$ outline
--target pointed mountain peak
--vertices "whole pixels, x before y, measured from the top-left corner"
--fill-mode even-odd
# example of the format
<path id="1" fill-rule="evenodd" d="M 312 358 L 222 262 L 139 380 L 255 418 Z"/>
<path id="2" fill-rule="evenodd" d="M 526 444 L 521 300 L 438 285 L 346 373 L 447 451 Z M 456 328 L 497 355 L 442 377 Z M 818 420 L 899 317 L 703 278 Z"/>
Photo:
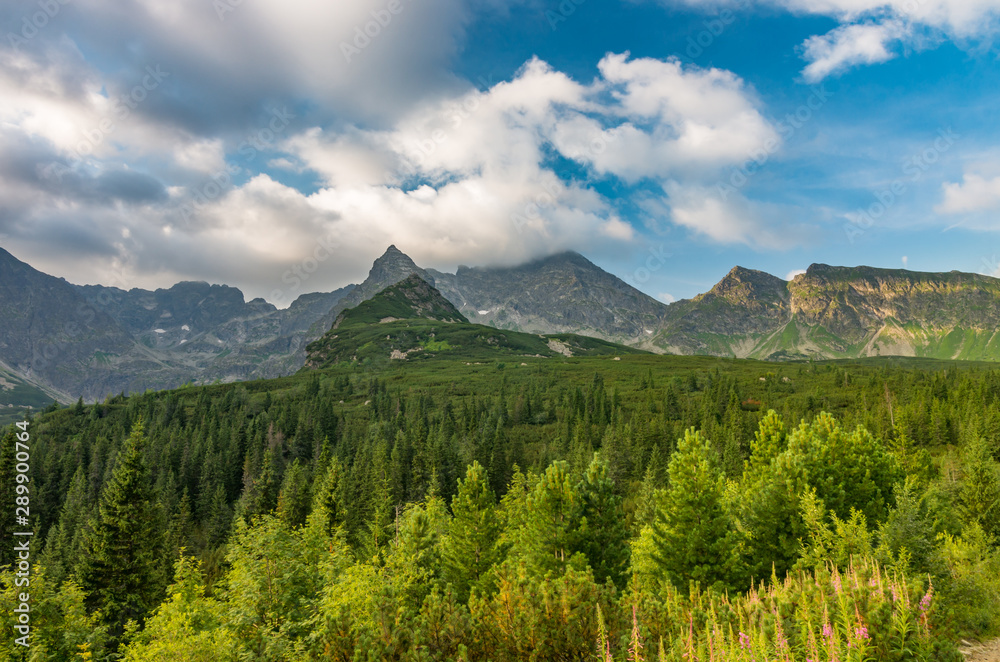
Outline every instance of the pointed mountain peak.
<path id="1" fill-rule="evenodd" d="M 369 299 L 341 313 L 333 328 L 337 328 L 347 324 L 376 324 L 388 321 L 407 319 L 430 319 L 448 322 L 469 322 L 466 318 L 436 289 L 418 274 L 414 273 L 406 278 L 382 290 Z"/>
<path id="2" fill-rule="evenodd" d="M 367 280 L 362 285 L 371 290 L 368 294 L 369 297 L 377 291 L 402 280 L 414 273 L 419 274 L 421 278 L 433 285 L 435 280 L 422 269 L 416 265 L 412 259 L 393 245 L 390 245 L 382 255 L 374 261 Z"/>
<path id="3" fill-rule="evenodd" d="M 388 262 L 391 263 L 407 263 L 415 266 L 415 264 L 411 258 L 400 250 L 394 245 L 390 245 L 380 257 L 375 260 L 375 265 Z"/>
<path id="4" fill-rule="evenodd" d="M 752 301 L 772 301 L 785 298 L 787 291 L 787 283 L 782 279 L 762 271 L 736 266 L 706 294 L 701 296 L 714 295 L 734 304 L 745 304 Z"/>

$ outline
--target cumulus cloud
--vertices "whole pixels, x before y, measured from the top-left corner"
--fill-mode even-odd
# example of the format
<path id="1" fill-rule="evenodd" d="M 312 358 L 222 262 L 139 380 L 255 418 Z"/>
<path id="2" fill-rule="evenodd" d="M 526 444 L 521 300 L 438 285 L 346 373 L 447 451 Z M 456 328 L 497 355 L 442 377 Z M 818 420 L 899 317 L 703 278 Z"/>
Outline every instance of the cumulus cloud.
<path id="1" fill-rule="evenodd" d="M 444 66 L 473 10 L 458 0 L 409 3 L 367 40 L 354 41 L 383 3 L 245 3 L 218 17 L 207 3 L 81 0 L 65 7 L 66 19 L 78 20 L 76 37 L 91 51 L 122 64 L 111 73 L 91 64 L 76 43 L 55 30 L 21 48 L 0 48 L 0 149 L 0 236 L 7 247 L 36 247 L 38 267 L 77 281 L 152 287 L 192 278 L 237 284 L 249 294 L 288 304 L 290 295 L 335 287 L 364 277 L 372 258 L 394 242 L 423 265 L 448 269 L 459 263 L 514 263 L 559 250 L 606 251 L 633 244 L 639 232 L 593 184 L 602 179 L 651 184 L 664 219 L 714 241 L 773 247 L 794 244 L 796 233 L 771 228 L 770 213 L 737 194 L 727 203 L 706 202 L 722 172 L 780 140 L 745 81 L 728 71 L 683 66 L 680 62 L 611 54 L 599 61 L 597 78 L 583 83 L 535 58 L 509 79 L 478 90 L 449 76 Z M 285 275 L 319 248 L 331 253 L 308 283 L 291 287 Z M 557 174 L 552 157 L 576 163 L 580 174 L 573 178 Z M 128 32 L 141 47 L 128 50 L 110 31 Z M 316 177 L 313 185 L 291 186 L 284 175 L 300 182 Z"/>
<path id="2" fill-rule="evenodd" d="M 961 183 L 944 183 L 943 188 L 943 201 L 935 208 L 939 213 L 948 214 L 967 214 L 986 211 L 992 211 L 1000 209 L 1000 176 L 993 178 L 987 178 L 977 174 L 966 174 Z"/>
<path id="3" fill-rule="evenodd" d="M 810 82 L 819 82 L 829 76 L 858 65 L 885 62 L 896 56 L 889 48 L 888 43 L 901 40 L 906 35 L 906 29 L 899 21 L 889 21 L 882 23 L 853 24 L 842 26 L 824 35 L 811 37 L 804 43 L 804 57 L 809 63 L 803 71 L 804 78 Z"/>
<path id="4" fill-rule="evenodd" d="M 410 101 L 457 84 L 446 67 L 461 45 L 465 27 L 477 11 L 493 11 L 488 3 L 468 3 L 462 0 L 430 0 L 400 3 L 401 11 L 390 13 L 387 0 L 251 2 L 181 0 L 165 3 L 148 0 L 76 0 L 61 5 L 59 13 L 36 37 L 17 45 L 23 50 L 33 50 L 71 27 L 74 40 L 102 59 L 115 62 L 125 75 L 141 73 L 147 65 L 160 64 L 184 82 L 184 93 L 164 96 L 154 103 L 156 112 L 195 133 L 209 134 L 242 121 L 252 122 L 263 102 L 275 99 L 311 99 L 325 116 L 390 117 Z M 35 0 L 13 0 L 5 4 L 13 26 L 39 10 Z M 344 55 L 349 45 L 357 54 Z"/>
<path id="5" fill-rule="evenodd" d="M 796 269 L 789 272 L 785 275 L 784 280 L 788 281 L 792 281 L 798 276 L 807 273 L 807 270 L 803 269 Z"/>
<path id="6" fill-rule="evenodd" d="M 669 182 L 665 188 L 669 196 L 671 217 L 673 222 L 721 244 L 744 244 L 752 247 L 771 249 L 787 249 L 807 241 L 812 232 L 810 228 L 797 224 L 788 217 L 789 211 L 778 205 L 757 202 L 738 195 L 731 195 L 724 198 L 704 186 Z"/>
<path id="7" fill-rule="evenodd" d="M 829 76 L 840 74 L 853 67 L 884 62 L 896 57 L 901 47 L 922 47 L 928 32 L 963 44 L 990 37 L 1000 25 L 1000 0 L 759 0 L 759 4 L 765 4 L 799 14 L 807 14 L 832 17 L 842 24 L 825 34 L 807 38 L 802 47 L 802 54 L 807 63 L 802 76 L 810 82 L 817 82 Z M 702 0 L 661 0 L 667 4 L 681 4 L 701 9 L 724 6 L 746 9 L 749 4 L 747 0 L 719 0 L 707 3 Z"/>

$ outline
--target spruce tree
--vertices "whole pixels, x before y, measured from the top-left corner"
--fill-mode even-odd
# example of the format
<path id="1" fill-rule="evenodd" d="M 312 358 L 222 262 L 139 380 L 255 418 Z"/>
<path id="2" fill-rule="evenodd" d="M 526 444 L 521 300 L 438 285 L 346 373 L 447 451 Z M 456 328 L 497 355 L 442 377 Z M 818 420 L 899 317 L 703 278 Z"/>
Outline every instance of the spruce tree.
<path id="1" fill-rule="evenodd" d="M 81 584 L 87 592 L 91 609 L 99 608 L 112 636 L 118 638 L 128 620 L 142 623 L 147 615 L 160 601 L 164 586 L 164 521 L 143 454 L 146 441 L 141 418 L 134 425 L 120 452 L 110 481 L 102 493 L 96 518 L 85 535 L 83 555 L 78 568 Z"/>
<path id="2" fill-rule="evenodd" d="M 577 488 L 581 500 L 582 514 L 579 541 L 579 548 L 587 557 L 596 581 L 601 583 L 610 578 L 620 589 L 624 587 L 630 553 L 629 546 L 629 533 L 620 495 L 616 494 L 615 486 L 608 476 L 607 468 L 599 454 L 595 453 L 583 479 Z"/>
<path id="3" fill-rule="evenodd" d="M 580 499 L 572 480 L 568 463 L 564 461 L 556 461 L 550 465 L 528 497 L 526 521 L 520 533 L 520 552 L 530 568 L 540 577 L 552 572 L 556 576 L 562 576 L 578 547 L 580 517 L 582 513 Z"/>
<path id="4" fill-rule="evenodd" d="M 344 486 L 342 466 L 338 458 L 334 457 L 330 462 L 313 498 L 310 519 L 319 518 L 323 533 L 328 536 L 332 536 L 345 522 L 347 517 L 343 494 Z"/>
<path id="5" fill-rule="evenodd" d="M 995 540 L 1000 537 L 1000 465 L 992 458 L 989 446 L 985 439 L 977 437 L 962 450 L 962 479 L 958 499 L 959 511 L 967 523 L 978 523 L 986 534 Z"/>
<path id="6" fill-rule="evenodd" d="M 495 496 L 492 490 L 485 469 L 475 461 L 467 470 L 465 479 L 458 480 L 458 490 L 451 504 L 453 516 L 447 536 L 443 542 L 443 557 L 446 580 L 452 583 L 461 600 L 465 601 L 473 587 L 481 586 L 487 574 L 499 556 L 497 546 L 500 528 L 495 506 Z"/>
<path id="7" fill-rule="evenodd" d="M 14 540 L 13 536 L 15 520 L 15 510 L 12 506 L 15 496 L 15 445 L 16 439 L 13 431 L 9 430 L 0 441 L 0 496 L 3 500 L 3 505 L 0 509 L 0 568 L 12 564 L 14 560 Z"/>
<path id="8" fill-rule="evenodd" d="M 74 475 L 57 523 L 48 533 L 44 552 L 44 564 L 48 573 L 48 578 L 58 585 L 68 578 L 74 564 L 80 557 L 83 526 L 88 513 L 88 506 L 86 496 L 86 478 L 82 465 Z"/>
<path id="9" fill-rule="evenodd" d="M 679 442 L 677 451 L 671 459 L 668 470 L 669 484 L 653 525 L 654 560 L 677 588 L 686 592 L 690 582 L 696 581 L 704 588 L 735 588 L 738 581 L 736 528 L 724 504 L 724 479 L 716 461 L 716 455 L 709 442 L 697 431 L 690 428 Z"/>

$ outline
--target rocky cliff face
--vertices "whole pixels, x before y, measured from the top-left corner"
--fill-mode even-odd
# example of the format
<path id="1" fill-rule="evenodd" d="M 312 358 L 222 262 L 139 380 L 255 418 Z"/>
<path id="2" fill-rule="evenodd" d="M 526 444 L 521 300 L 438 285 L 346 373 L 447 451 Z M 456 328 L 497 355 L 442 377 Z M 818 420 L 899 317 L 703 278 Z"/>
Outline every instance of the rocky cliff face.
<path id="1" fill-rule="evenodd" d="M 1000 339 L 995 336 L 1000 323 L 1000 279 L 964 273 L 925 273 L 867 267 L 834 267 L 816 263 L 791 282 L 737 268 L 707 294 L 671 306 L 670 320 L 657 336 L 656 343 L 666 350 L 759 358 L 846 358 L 885 355 L 923 356 L 946 359 L 1000 360 Z"/>
<path id="2" fill-rule="evenodd" d="M 639 344 L 645 342 L 660 325 L 666 312 L 666 306 L 601 269 L 579 254 L 567 252 L 515 267 L 505 268 L 479 268 L 459 267 L 455 275 L 431 270 L 436 287 L 472 321 L 500 328 L 536 333 L 553 333 L 572 332 L 615 341 Z"/>
<path id="3" fill-rule="evenodd" d="M 184 282 L 167 289 L 129 291 L 99 286 L 77 286 L 39 272 L 0 248 L 0 313 L 6 321 L 0 332 L 0 359 L 10 372 L 65 401 L 102 399 L 109 394 L 175 387 L 185 383 L 272 377 L 292 373 L 301 366 L 308 329 L 352 288 L 302 296 L 287 309 L 279 311 L 260 298 L 246 303 L 240 289 L 198 282 Z"/>
<path id="4" fill-rule="evenodd" d="M 66 281 L 42 273 L 15 258 L 7 251 L 0 249 L 0 318 L 3 322 L 0 338 L 0 359 L 14 371 L 29 380 L 45 384 L 66 397 L 76 393 L 86 374 L 88 380 L 98 385 L 108 386 L 115 383 L 115 376 L 108 364 L 110 358 L 127 354 L 133 350 L 134 341 L 109 315 L 94 307 Z"/>
<path id="5" fill-rule="evenodd" d="M 788 320 L 789 295 L 785 281 L 764 272 L 736 267 L 708 292 L 689 300 L 681 300 L 670 305 L 655 340 L 656 345 L 670 353 L 693 354 L 746 355 L 759 338 L 770 334 Z"/>
<path id="6" fill-rule="evenodd" d="M 371 298 L 384 289 L 404 280 L 413 274 L 417 274 L 420 278 L 431 285 L 435 284 L 434 277 L 419 267 L 406 255 L 391 244 L 384 254 L 375 261 L 366 279 L 359 285 L 353 287 L 351 291 L 326 312 L 310 330 L 308 335 L 310 340 L 321 336 L 330 329 L 337 318 L 345 309 L 352 308 Z"/>

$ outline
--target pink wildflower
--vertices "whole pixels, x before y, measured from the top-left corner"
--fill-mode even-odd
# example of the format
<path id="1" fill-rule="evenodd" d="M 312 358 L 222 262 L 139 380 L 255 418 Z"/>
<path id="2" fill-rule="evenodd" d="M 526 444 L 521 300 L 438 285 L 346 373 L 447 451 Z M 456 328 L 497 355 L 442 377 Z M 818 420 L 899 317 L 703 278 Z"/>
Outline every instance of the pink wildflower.
<path id="1" fill-rule="evenodd" d="M 933 596 L 933 588 L 931 585 L 921 600 L 920 605 L 920 609 L 922 613 L 926 613 L 929 610 Z"/>
<path id="2" fill-rule="evenodd" d="M 855 629 L 855 634 L 857 639 L 862 640 L 866 640 L 870 639 L 867 627 L 865 626 L 861 626 L 856 628 Z"/>

